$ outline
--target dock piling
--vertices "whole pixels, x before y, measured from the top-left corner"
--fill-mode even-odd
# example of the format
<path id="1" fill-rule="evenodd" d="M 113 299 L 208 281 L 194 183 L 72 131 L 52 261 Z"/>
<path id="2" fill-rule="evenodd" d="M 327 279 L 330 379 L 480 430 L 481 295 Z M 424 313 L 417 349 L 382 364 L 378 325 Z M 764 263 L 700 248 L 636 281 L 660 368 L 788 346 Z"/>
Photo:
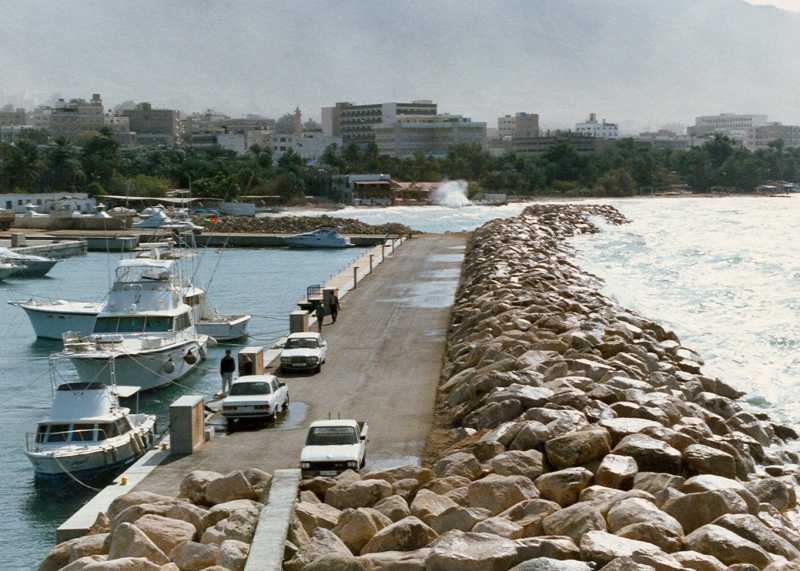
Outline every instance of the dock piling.
<path id="1" fill-rule="evenodd" d="M 369 254 L 369 273 L 371 274 L 373 271 L 373 254 Z"/>
<path id="2" fill-rule="evenodd" d="M 354 266 L 353 269 L 353 289 L 357 289 L 358 277 L 358 266 Z"/>

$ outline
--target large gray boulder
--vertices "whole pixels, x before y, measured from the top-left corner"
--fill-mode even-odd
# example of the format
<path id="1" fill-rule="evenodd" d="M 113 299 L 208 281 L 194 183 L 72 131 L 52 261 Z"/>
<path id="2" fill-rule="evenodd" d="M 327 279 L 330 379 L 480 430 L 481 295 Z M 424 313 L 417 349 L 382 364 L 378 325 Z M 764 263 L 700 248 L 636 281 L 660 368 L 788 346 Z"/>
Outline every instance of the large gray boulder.
<path id="1" fill-rule="evenodd" d="M 688 494 L 668 500 L 662 506 L 662 510 L 676 519 L 681 525 L 685 533 L 689 533 L 702 526 L 712 522 L 719 517 L 728 514 L 741 514 L 748 513 L 747 503 L 733 490 L 725 489 L 706 492 Z"/>
<path id="2" fill-rule="evenodd" d="M 339 509 L 363 507 L 371 507 L 380 500 L 393 495 L 393 488 L 391 484 L 383 480 L 369 479 L 371 480 L 360 480 L 349 483 L 338 484 L 328 489 L 325 495 L 325 503 Z"/>
<path id="3" fill-rule="evenodd" d="M 715 448 L 701 444 L 692 444 L 683 451 L 684 462 L 686 467 L 690 472 L 698 474 L 710 474 L 730 478 L 736 478 L 736 463 L 733 456 Z"/>
<path id="4" fill-rule="evenodd" d="M 659 548 L 651 544 L 639 541 L 624 538 L 602 531 L 590 531 L 583 536 L 580 541 L 580 547 L 582 558 L 587 561 L 605 564 L 617 558 L 630 557 L 638 553 L 649 554 L 657 554 L 661 552 Z"/>
<path id="5" fill-rule="evenodd" d="M 584 562 L 577 560 L 561 560 L 543 557 L 528 560 L 513 567 L 510 571 L 594 571 L 590 565 Z"/>
<path id="6" fill-rule="evenodd" d="M 557 469 L 569 468 L 582 465 L 602 457 L 609 453 L 611 444 L 611 439 L 608 433 L 604 428 L 595 426 L 584 430 L 568 433 L 550 440 L 544 445 L 549 464 Z"/>
<path id="7" fill-rule="evenodd" d="M 415 516 L 409 516 L 378 531 L 361 550 L 362 554 L 384 551 L 409 551 L 428 546 L 438 536 L 436 532 Z"/>
<path id="8" fill-rule="evenodd" d="M 490 472 L 500 475 L 520 475 L 535 479 L 543 473 L 543 456 L 541 452 L 532 449 L 530 450 L 510 450 L 499 454 L 493 458 L 486 464 Z"/>
<path id="9" fill-rule="evenodd" d="M 373 508 L 356 508 L 354 509 L 347 509 L 342 512 L 336 525 L 332 530 L 347 546 L 353 554 L 359 554 L 362 549 L 377 532 L 393 523 L 389 518 Z"/>
<path id="10" fill-rule="evenodd" d="M 138 519 L 135 523 L 136 527 L 151 539 L 164 553 L 168 554 L 179 544 L 183 542 L 192 541 L 197 532 L 196 527 L 189 523 L 184 521 L 152 514 L 148 514 Z"/>
<path id="11" fill-rule="evenodd" d="M 481 479 L 472 482 L 468 488 L 467 495 L 468 506 L 488 509 L 493 514 L 497 514 L 519 502 L 528 499 L 533 499 L 539 497 L 539 492 L 530 479 L 523 476 L 503 476 L 491 474 Z"/>
<path id="12" fill-rule="evenodd" d="M 513 565 L 517 557 L 517 546 L 513 540 L 508 539 L 489 534 L 469 532 L 463 532 L 455 530 L 443 535 L 431 544 L 431 550 L 426 563 L 426 571 L 505 571 Z"/>
<path id="13" fill-rule="evenodd" d="M 632 488 L 635 476 L 638 471 L 638 467 L 634 458 L 627 456 L 621 456 L 614 454 L 608 454 L 602 460 L 595 474 L 595 482 L 599 485 L 624 490 L 628 490 Z"/>
<path id="14" fill-rule="evenodd" d="M 679 451 L 665 443 L 643 434 L 633 434 L 622 439 L 613 450 L 614 454 L 633 457 L 640 471 L 661 472 L 675 474 L 680 474 L 682 469 L 682 456 Z"/>
<path id="15" fill-rule="evenodd" d="M 168 563 L 169 559 L 165 553 L 146 535 L 139 528 L 132 524 L 128 523 L 122 523 L 112 532 L 109 554 L 109 559 L 118 559 L 127 557 L 140 558 L 144 558 L 156 564 L 162 565 Z"/>
<path id="16" fill-rule="evenodd" d="M 714 520 L 714 524 L 727 529 L 748 540 L 757 544 L 768 552 L 782 556 L 791 561 L 800 557 L 800 551 L 788 541 L 772 531 L 756 516 L 749 514 L 726 514 Z"/>
<path id="17" fill-rule="evenodd" d="M 605 531 L 607 527 L 605 517 L 593 502 L 579 502 L 546 516 L 542 521 L 543 532 L 549 535 L 569 536 L 573 541 L 578 542 L 588 531 Z"/>
<path id="18" fill-rule="evenodd" d="M 758 569 L 762 569 L 771 563 L 773 559 L 766 551 L 756 544 L 725 528 L 712 524 L 708 524 L 697 529 L 685 537 L 685 545 L 689 549 L 713 556 L 723 563 L 729 565 L 740 563 L 748 563 L 755 565 Z"/>
<path id="19" fill-rule="evenodd" d="M 591 485 L 593 477 L 592 473 L 585 468 L 579 467 L 574 467 L 547 473 L 540 476 L 536 479 L 535 483 L 542 497 L 548 500 L 554 501 L 563 507 L 569 506 L 578 501 L 580 495 L 583 490 Z"/>

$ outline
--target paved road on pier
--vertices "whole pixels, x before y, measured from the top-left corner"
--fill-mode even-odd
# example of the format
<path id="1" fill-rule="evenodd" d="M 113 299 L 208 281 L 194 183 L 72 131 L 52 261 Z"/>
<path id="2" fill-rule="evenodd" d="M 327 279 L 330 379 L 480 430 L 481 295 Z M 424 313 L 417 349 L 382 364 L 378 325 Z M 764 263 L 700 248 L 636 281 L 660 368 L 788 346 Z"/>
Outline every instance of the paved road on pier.
<path id="1" fill-rule="evenodd" d="M 342 300 L 342 309 L 337 322 L 322 329 L 330 344 L 327 362 L 320 374 L 286 377 L 292 401 L 290 413 L 274 427 L 257 430 L 244 430 L 216 437 L 192 455 L 173 459 L 161 465 L 135 489 L 175 495 L 181 480 L 188 472 L 199 469 L 225 472 L 254 466 L 267 471 L 283 468 L 296 468 L 308 424 L 330 414 L 369 420 L 368 470 L 417 461 L 432 423 L 434 400 L 441 367 L 451 304 L 457 286 L 466 238 L 461 235 L 424 235 L 408 241 Z"/>

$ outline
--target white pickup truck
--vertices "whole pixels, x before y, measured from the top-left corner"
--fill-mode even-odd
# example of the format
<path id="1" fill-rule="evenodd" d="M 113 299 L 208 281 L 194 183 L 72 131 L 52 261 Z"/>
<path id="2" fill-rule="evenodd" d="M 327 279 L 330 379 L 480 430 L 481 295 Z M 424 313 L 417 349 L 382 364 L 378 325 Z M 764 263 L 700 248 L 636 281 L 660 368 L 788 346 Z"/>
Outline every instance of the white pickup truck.
<path id="1" fill-rule="evenodd" d="M 366 421 L 346 420 L 325 420 L 312 423 L 309 429 L 304 447 L 301 452 L 300 467 L 304 478 L 319 476 L 335 476 L 348 469 L 358 470 L 363 467 L 366 461 L 366 448 L 368 427 Z"/>

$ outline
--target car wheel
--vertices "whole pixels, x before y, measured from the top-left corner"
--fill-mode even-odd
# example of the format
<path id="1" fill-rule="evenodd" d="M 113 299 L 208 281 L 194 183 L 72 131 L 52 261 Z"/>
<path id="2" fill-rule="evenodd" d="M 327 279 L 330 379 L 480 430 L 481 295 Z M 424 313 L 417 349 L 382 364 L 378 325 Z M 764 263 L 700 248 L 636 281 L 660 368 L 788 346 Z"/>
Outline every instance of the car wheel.
<path id="1" fill-rule="evenodd" d="M 317 374 L 321 372 L 322 365 L 320 362 L 319 366 L 318 364 L 315 370 L 314 369 L 315 374 Z"/>
<path id="2" fill-rule="evenodd" d="M 366 453 L 362 459 L 360 466 L 360 469 L 362 469 L 365 467 L 366 461 Z"/>

